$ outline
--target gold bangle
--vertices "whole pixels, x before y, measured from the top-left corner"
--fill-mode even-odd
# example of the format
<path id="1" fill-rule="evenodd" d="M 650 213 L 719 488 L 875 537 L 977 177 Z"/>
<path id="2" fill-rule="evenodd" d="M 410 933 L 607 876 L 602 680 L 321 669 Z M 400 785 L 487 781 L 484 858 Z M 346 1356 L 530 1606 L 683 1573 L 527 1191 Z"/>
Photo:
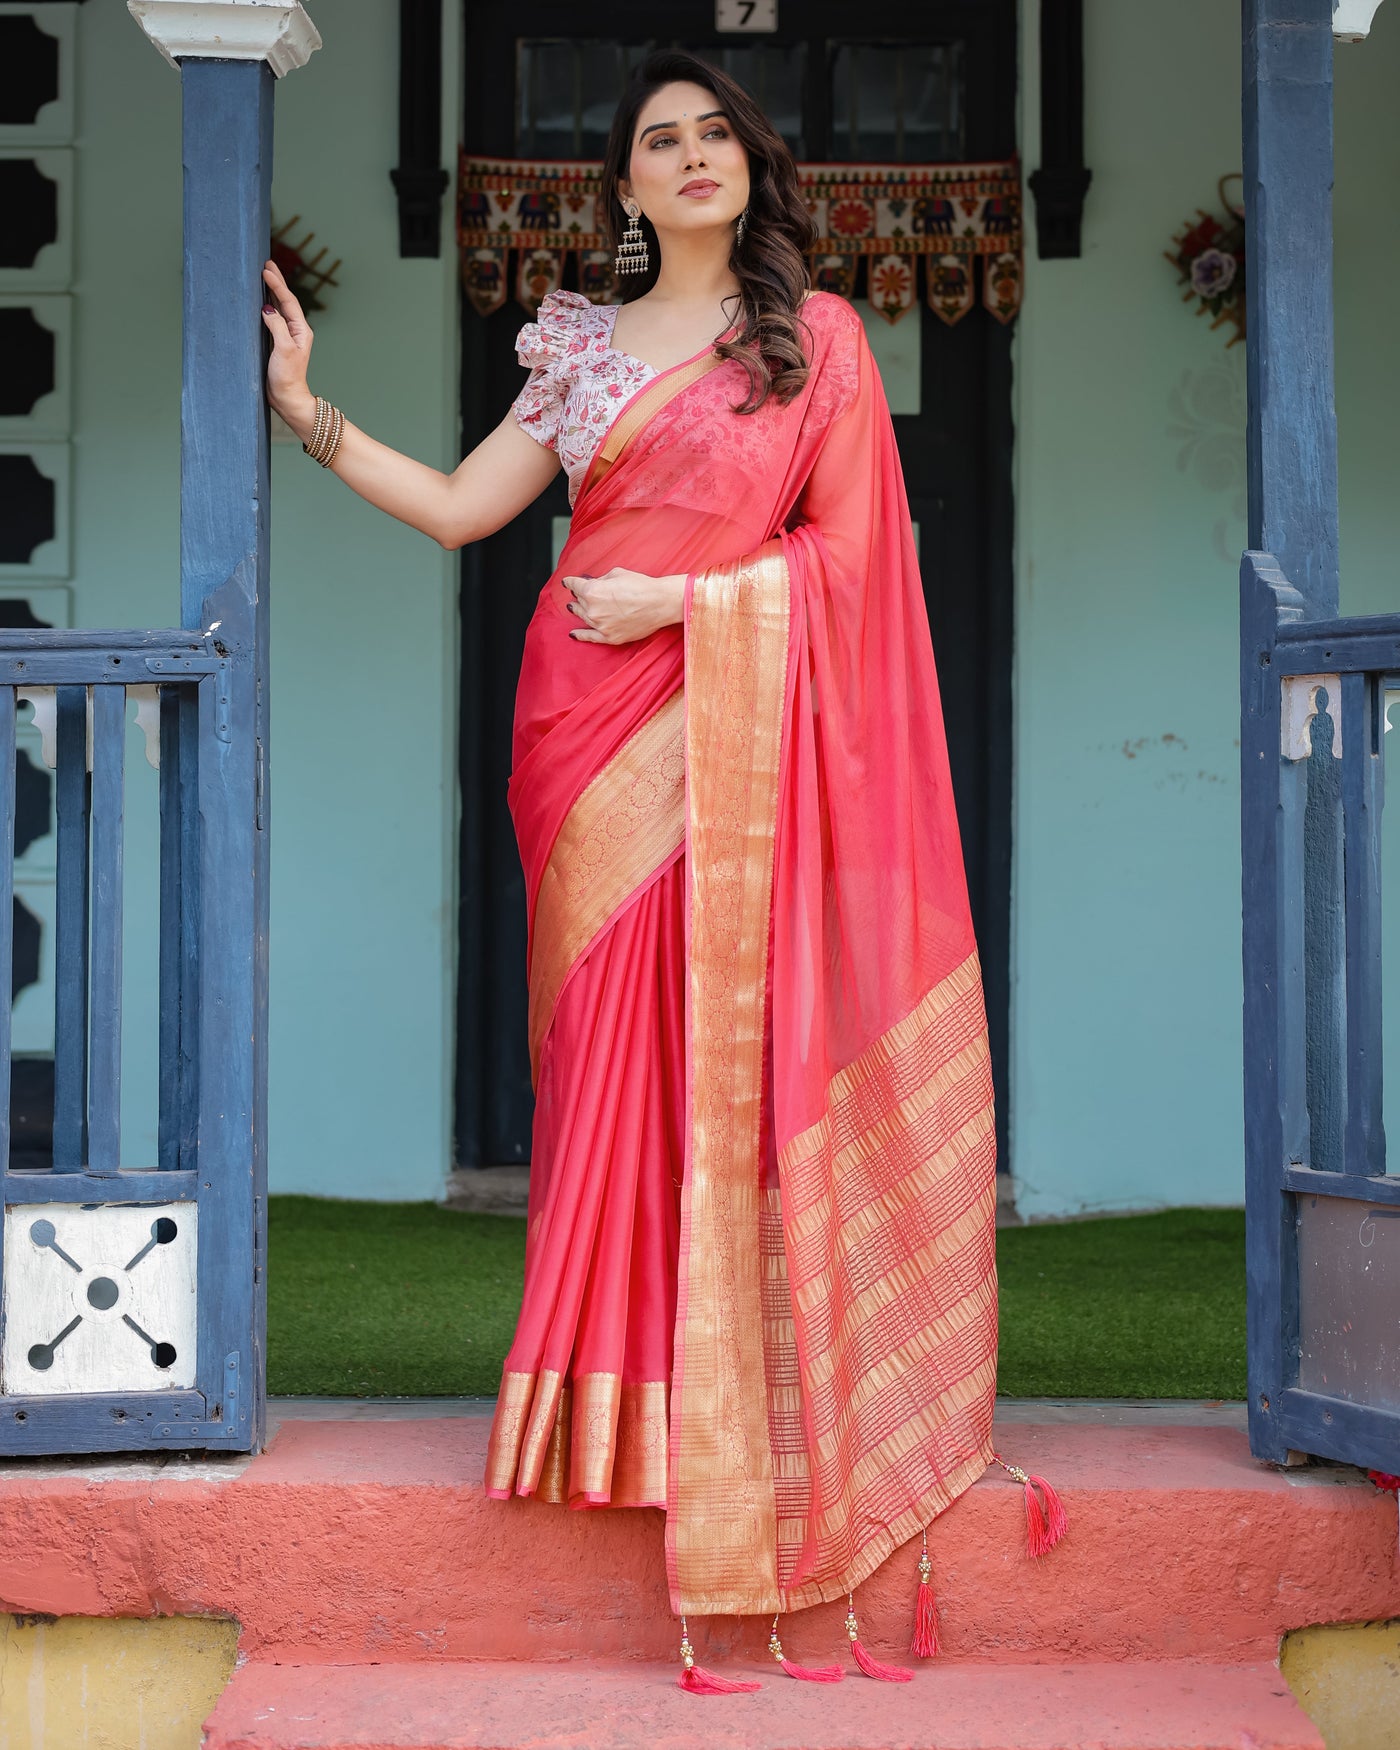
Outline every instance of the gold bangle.
<path id="1" fill-rule="evenodd" d="M 310 441 L 304 441 L 303 446 L 304 453 L 315 454 L 319 448 L 320 441 L 323 430 L 327 404 L 321 396 L 315 396 L 316 409 Z"/>
<path id="2" fill-rule="evenodd" d="M 339 445 L 343 423 L 343 414 L 323 397 L 316 396 L 316 415 L 310 440 L 303 443 L 303 450 L 324 467 L 329 465 Z"/>
<path id="3" fill-rule="evenodd" d="M 338 450 L 341 440 L 343 428 L 343 415 L 339 408 L 334 408 L 332 428 L 325 449 L 322 461 L 322 465 L 326 467 L 330 466 Z"/>

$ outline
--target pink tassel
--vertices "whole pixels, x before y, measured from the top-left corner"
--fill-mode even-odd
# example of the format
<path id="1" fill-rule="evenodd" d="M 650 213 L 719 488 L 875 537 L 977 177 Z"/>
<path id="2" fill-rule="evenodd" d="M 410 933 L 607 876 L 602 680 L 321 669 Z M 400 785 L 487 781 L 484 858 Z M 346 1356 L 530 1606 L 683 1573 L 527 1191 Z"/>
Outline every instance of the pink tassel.
<path id="1" fill-rule="evenodd" d="M 1397 1551 L 1400 1552 L 1400 1476 L 1369 1468 L 1367 1474 L 1369 1478 L 1378 1489 L 1395 1493 L 1397 1506 Z"/>
<path id="2" fill-rule="evenodd" d="M 1027 1547 L 1030 1557 L 1042 1557 L 1056 1546 L 1065 1534 L 1068 1524 L 1067 1513 L 1059 1496 L 1045 1478 L 1026 1472 L 1018 1466 L 1008 1464 L 994 1452 L 993 1459 L 1015 1479 L 1023 1485 L 1027 1520 Z"/>
<path id="3" fill-rule="evenodd" d="M 891 1682 L 905 1682 L 912 1681 L 914 1673 L 906 1668 L 888 1665 L 876 1660 L 868 1653 L 859 1640 L 859 1628 L 853 1605 L 853 1596 L 848 1594 L 848 1615 L 846 1619 L 846 1627 L 853 1656 L 859 1669 L 867 1676 L 877 1680 Z"/>
<path id="4" fill-rule="evenodd" d="M 678 1681 L 679 1687 L 692 1694 L 727 1694 L 757 1691 L 763 1686 L 757 1682 L 728 1680 L 694 1664 L 684 1667 Z"/>
<path id="5" fill-rule="evenodd" d="M 815 1683 L 835 1683 L 843 1680 L 844 1672 L 840 1666 L 830 1666 L 818 1668 L 804 1667 L 781 1658 L 777 1661 L 786 1675 L 792 1678 Z"/>
<path id="6" fill-rule="evenodd" d="M 917 1590 L 915 1628 L 910 1650 L 918 1657 L 932 1657 L 939 1652 L 936 1603 L 931 1585 L 931 1563 L 928 1555 L 925 1529 L 919 1566 L 919 1582 Z"/>
<path id="7" fill-rule="evenodd" d="M 844 1673 L 841 1667 L 835 1665 L 819 1668 L 804 1667 L 788 1661 L 784 1655 L 781 1641 L 777 1633 L 778 1616 L 774 1616 L 768 1649 L 785 1674 L 791 1678 L 808 1682 L 825 1683 L 835 1683 L 843 1680 Z"/>
<path id="8" fill-rule="evenodd" d="M 1034 1557 L 1046 1554 L 1058 1544 L 1067 1529 L 1067 1514 L 1057 1493 L 1044 1478 L 1033 1474 L 1028 1477 L 1026 1487 L 1029 1553 Z M 1044 1513 L 1035 1501 L 1034 1489 L 1039 1487 L 1044 1499 Z"/>
<path id="9" fill-rule="evenodd" d="M 682 1617 L 682 1639 L 680 1647 L 682 1670 L 678 1679 L 678 1686 L 691 1694 L 729 1694 L 759 1691 L 763 1685 L 753 1681 L 735 1681 L 724 1678 L 695 1664 L 693 1647 L 689 1641 L 686 1620 Z"/>

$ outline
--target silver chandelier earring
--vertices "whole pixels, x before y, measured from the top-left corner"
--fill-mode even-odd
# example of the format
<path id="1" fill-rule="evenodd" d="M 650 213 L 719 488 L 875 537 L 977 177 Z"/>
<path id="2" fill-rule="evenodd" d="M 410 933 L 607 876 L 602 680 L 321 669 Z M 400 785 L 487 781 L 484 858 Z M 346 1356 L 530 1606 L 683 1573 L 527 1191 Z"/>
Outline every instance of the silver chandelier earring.
<path id="1" fill-rule="evenodd" d="M 623 205 L 629 219 L 629 223 L 620 242 L 615 258 L 614 269 L 617 274 L 643 273 L 647 271 L 649 264 L 649 254 L 645 237 L 639 225 L 640 207 L 633 201 L 623 201 Z"/>
<path id="2" fill-rule="evenodd" d="M 735 245 L 736 249 L 742 245 L 746 230 L 748 211 L 747 206 L 738 217 L 736 227 Z"/>

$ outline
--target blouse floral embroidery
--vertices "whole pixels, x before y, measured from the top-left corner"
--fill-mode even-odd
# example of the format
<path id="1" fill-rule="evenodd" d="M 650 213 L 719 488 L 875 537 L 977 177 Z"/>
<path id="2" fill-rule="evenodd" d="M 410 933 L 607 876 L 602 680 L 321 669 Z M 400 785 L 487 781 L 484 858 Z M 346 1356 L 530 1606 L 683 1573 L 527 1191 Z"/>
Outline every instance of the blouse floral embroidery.
<path id="1" fill-rule="evenodd" d="M 511 408 L 519 425 L 540 443 L 557 451 L 568 478 L 568 502 L 573 506 L 590 462 L 623 403 L 657 373 L 646 363 L 612 347 L 611 338 L 619 305 L 596 305 L 582 294 L 560 289 L 545 295 L 536 320 L 521 327 L 516 342 L 517 358 L 531 373 Z"/>

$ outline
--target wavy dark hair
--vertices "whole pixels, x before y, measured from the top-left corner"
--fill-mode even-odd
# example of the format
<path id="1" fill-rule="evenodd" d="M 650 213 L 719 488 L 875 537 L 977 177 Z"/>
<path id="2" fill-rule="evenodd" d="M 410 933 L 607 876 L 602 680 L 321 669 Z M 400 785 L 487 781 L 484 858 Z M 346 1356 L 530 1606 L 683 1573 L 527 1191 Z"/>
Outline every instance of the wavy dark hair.
<path id="1" fill-rule="evenodd" d="M 641 109 L 654 93 L 669 83 L 690 82 L 710 90 L 748 154 L 750 189 L 744 240 L 731 253 L 730 266 L 740 282 L 740 314 L 736 319 L 737 335 L 715 348 L 721 357 L 737 359 L 749 374 L 749 393 L 735 411 L 753 412 L 773 393 L 781 401 L 791 400 L 806 383 L 810 361 L 801 341 L 806 328 L 799 313 L 809 281 L 807 258 L 815 240 L 815 224 L 800 194 L 792 153 L 749 93 L 725 71 L 683 51 L 655 51 L 632 74 L 613 119 L 603 169 L 607 228 L 615 250 L 628 221 L 617 191 L 618 178 L 628 176 L 635 132 Z M 625 276 L 618 281 L 623 302 L 631 302 L 654 287 L 659 271 L 659 241 L 646 215 L 639 220 L 651 260 L 646 273 Z"/>

